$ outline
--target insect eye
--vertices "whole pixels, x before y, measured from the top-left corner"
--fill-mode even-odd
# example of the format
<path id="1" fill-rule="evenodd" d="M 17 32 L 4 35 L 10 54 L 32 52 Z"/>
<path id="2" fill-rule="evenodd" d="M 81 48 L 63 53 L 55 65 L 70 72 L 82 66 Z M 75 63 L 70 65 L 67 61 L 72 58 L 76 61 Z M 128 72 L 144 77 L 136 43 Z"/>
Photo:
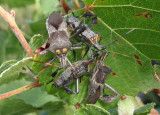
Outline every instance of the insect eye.
<path id="1" fill-rule="evenodd" d="M 61 53 L 61 51 L 60 50 L 56 50 L 56 54 L 60 55 Z"/>
<path id="2" fill-rule="evenodd" d="M 67 52 L 67 48 L 63 48 L 62 51 L 63 54 L 66 54 Z"/>

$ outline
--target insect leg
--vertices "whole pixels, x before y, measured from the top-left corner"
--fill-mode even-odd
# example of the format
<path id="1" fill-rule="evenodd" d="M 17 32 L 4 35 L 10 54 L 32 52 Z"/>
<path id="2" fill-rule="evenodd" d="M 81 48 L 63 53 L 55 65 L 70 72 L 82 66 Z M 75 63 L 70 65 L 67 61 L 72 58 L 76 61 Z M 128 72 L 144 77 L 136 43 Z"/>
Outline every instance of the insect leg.
<path id="1" fill-rule="evenodd" d="M 70 50 L 81 49 L 83 48 L 81 47 L 71 47 Z"/>
<path id="2" fill-rule="evenodd" d="M 74 12 L 72 12 L 72 15 L 77 18 L 79 17 L 77 16 L 75 16 Z"/>
<path id="3" fill-rule="evenodd" d="M 79 46 L 84 43 L 82 42 L 78 43 L 71 45 L 74 46 L 69 49 L 71 50 L 80 49 L 82 49 L 82 47 L 75 47 L 75 46 Z"/>
<path id="4" fill-rule="evenodd" d="M 77 94 L 77 93 L 70 89 L 71 88 L 65 87 L 64 86 L 64 91 L 65 89 L 67 93 L 70 94 Z"/>
<path id="5" fill-rule="evenodd" d="M 78 46 L 83 44 L 83 42 L 79 42 L 79 43 L 74 44 L 71 46 Z"/>
<path id="6" fill-rule="evenodd" d="M 87 12 L 81 16 L 83 17 L 87 17 L 85 18 L 92 17 L 93 15 L 92 22 L 89 28 L 91 29 L 93 26 L 93 25 L 97 23 L 97 15 L 89 12 Z"/>
<path id="7" fill-rule="evenodd" d="M 97 18 L 95 19 L 96 18 L 92 18 L 92 22 L 90 26 L 89 27 L 91 30 L 93 26 L 97 21 Z"/>
<path id="8" fill-rule="evenodd" d="M 77 77 L 76 81 L 76 85 L 75 90 L 77 95 L 79 92 L 79 81 Z"/>
<path id="9" fill-rule="evenodd" d="M 74 31 L 78 30 L 77 32 L 74 33 L 69 39 L 73 38 L 74 37 L 80 34 L 86 29 L 86 26 L 83 24 L 83 22 L 80 22 L 80 24 L 78 25 L 78 27 L 76 27 Z M 79 29 L 79 30 L 78 29 Z"/>
<path id="10" fill-rule="evenodd" d="M 39 56 L 47 53 L 51 51 L 48 51 L 48 49 L 46 49 L 37 54 Z"/>
<path id="11" fill-rule="evenodd" d="M 76 52 L 77 51 L 73 50 L 74 61 L 76 62 L 77 60 L 76 56 Z"/>
<path id="12" fill-rule="evenodd" d="M 76 82 L 75 89 L 77 95 L 79 92 L 79 81 L 76 74 L 74 70 L 73 69 L 72 73 L 74 77 L 75 79 L 76 77 Z"/>
<path id="13" fill-rule="evenodd" d="M 68 87 L 64 87 L 64 88 L 68 94 L 78 94 L 79 92 L 79 81 L 74 69 L 73 68 L 72 73 L 74 78 L 76 78 L 76 81 L 75 92 L 69 88 Z"/>
<path id="14" fill-rule="evenodd" d="M 95 51 L 90 48 L 91 59 L 94 59 L 95 56 L 93 52 Z"/>
<path id="15" fill-rule="evenodd" d="M 75 63 L 77 61 L 76 58 L 76 54 L 75 49 L 82 49 L 82 47 L 71 47 L 70 51 L 71 50 L 73 50 L 73 52 Z M 71 46 L 78 46 L 82 44 L 82 42 L 74 44 Z"/>
<path id="16" fill-rule="evenodd" d="M 61 68 L 57 68 L 55 72 L 51 74 L 53 75 L 50 76 L 55 77 L 57 73 L 60 69 L 63 69 Z M 53 81 L 53 79 L 48 82 L 46 83 L 48 84 Z"/>
<path id="17" fill-rule="evenodd" d="M 107 103 L 109 103 L 118 98 L 119 96 L 120 98 L 120 94 L 113 88 L 107 84 L 106 83 L 104 84 L 106 88 L 108 88 L 111 92 L 115 94 L 117 96 L 113 96 L 105 95 L 101 96 L 100 99 Z"/>
<path id="18" fill-rule="evenodd" d="M 71 47 L 71 50 L 73 50 L 73 52 L 75 63 L 77 61 L 76 56 L 75 48 L 76 49 L 82 49 L 82 47 Z M 78 42 L 80 43 L 72 44 L 72 46 L 78 46 L 84 43 L 82 42 Z"/>
<path id="19" fill-rule="evenodd" d="M 105 49 L 109 46 L 113 44 L 122 38 L 126 35 L 135 30 L 135 28 L 132 29 L 123 35 L 119 37 L 119 38 L 115 40 L 111 43 L 106 46 L 102 46 L 104 47 L 101 49 Z"/>
<path id="20" fill-rule="evenodd" d="M 83 60 L 84 58 L 85 57 L 89 50 L 89 46 L 86 46 L 86 51 L 82 58 Z"/>
<path id="21" fill-rule="evenodd" d="M 54 77 L 55 77 L 59 70 L 63 68 L 57 68 L 55 72 L 53 72 L 51 76 Z"/>
<path id="22" fill-rule="evenodd" d="M 105 87 L 107 88 L 115 94 L 115 95 L 119 97 L 120 95 L 116 90 L 107 84 L 105 82 Z"/>

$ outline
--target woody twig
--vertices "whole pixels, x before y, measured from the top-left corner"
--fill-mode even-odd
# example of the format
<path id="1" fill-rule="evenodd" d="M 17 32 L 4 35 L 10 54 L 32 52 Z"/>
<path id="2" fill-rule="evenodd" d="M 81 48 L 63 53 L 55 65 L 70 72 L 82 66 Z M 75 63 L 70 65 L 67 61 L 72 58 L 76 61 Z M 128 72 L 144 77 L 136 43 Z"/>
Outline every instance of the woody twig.
<path id="1" fill-rule="evenodd" d="M 33 83 L 32 83 L 23 87 L 17 89 L 6 93 L 0 95 L 0 100 L 2 100 L 6 98 L 8 98 L 15 95 L 25 91 L 31 89 L 35 87 L 40 87 L 41 85 L 41 83 L 40 85 L 38 81 Z"/>
<path id="2" fill-rule="evenodd" d="M 14 33 L 17 37 L 20 42 L 25 50 L 28 54 L 29 56 L 34 57 L 34 54 L 31 49 L 27 42 L 22 33 L 18 27 L 16 23 L 14 17 L 15 13 L 12 9 L 11 14 L 6 11 L 0 6 L 0 13 L 4 19 L 8 24 Z"/>

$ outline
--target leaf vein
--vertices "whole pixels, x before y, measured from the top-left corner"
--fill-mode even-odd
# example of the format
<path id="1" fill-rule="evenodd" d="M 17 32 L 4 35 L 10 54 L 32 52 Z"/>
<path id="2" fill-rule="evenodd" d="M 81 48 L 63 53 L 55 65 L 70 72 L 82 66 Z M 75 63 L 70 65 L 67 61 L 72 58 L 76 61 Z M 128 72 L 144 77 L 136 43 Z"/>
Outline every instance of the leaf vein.
<path id="1" fill-rule="evenodd" d="M 138 49 L 134 46 L 128 41 L 122 37 L 121 36 L 122 35 L 120 35 L 116 32 L 113 30 L 115 29 L 113 29 L 105 23 L 102 19 L 98 17 L 98 20 L 102 22 L 104 25 L 105 26 L 111 30 L 111 32 L 112 32 L 119 36 L 120 37 L 122 38 L 120 39 L 123 39 L 127 44 L 128 42 L 128 46 L 129 45 L 142 55 L 148 59 L 151 59 L 148 57 L 138 50 L 136 50 Z"/>

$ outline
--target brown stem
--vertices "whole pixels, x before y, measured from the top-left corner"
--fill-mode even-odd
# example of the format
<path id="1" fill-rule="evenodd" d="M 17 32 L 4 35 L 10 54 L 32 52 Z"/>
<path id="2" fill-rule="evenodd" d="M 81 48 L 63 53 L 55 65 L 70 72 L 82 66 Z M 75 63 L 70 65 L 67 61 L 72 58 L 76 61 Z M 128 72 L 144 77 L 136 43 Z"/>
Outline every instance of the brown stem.
<path id="1" fill-rule="evenodd" d="M 71 9 L 68 5 L 65 0 L 59 0 L 59 1 L 66 13 L 67 15 Z"/>
<path id="2" fill-rule="evenodd" d="M 13 16 L 11 15 L 0 6 L 0 13 L 4 19 L 9 25 L 12 30 L 15 34 L 19 40 L 23 47 L 25 49 L 29 56 L 34 57 L 34 54 L 31 49 L 27 42 L 22 33 L 18 27 L 15 21 Z"/>
<path id="3" fill-rule="evenodd" d="M 0 100 L 2 100 L 6 98 L 8 98 L 15 95 L 30 89 L 35 87 L 39 87 L 42 85 L 38 83 L 40 82 L 36 81 L 38 82 L 35 82 L 20 88 L 9 92 L 7 93 L 1 94 L 0 96 Z"/>

